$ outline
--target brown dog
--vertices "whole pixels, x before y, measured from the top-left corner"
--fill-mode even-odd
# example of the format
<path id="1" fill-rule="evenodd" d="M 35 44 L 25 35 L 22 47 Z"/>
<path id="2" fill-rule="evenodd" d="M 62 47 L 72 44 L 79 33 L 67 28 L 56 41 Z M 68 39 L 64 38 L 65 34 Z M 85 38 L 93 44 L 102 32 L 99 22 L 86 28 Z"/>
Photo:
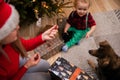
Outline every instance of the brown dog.
<path id="1" fill-rule="evenodd" d="M 100 47 L 98 49 L 94 50 L 89 50 L 89 54 L 91 54 L 93 56 L 97 57 L 97 60 L 98 64 L 96 67 L 95 63 L 94 63 L 90 60 L 88 60 L 88 64 L 94 69 L 97 74 L 99 79 L 102 80 L 120 80 L 120 57 L 117 55 L 116 54 L 112 48 L 107 41 L 102 41 L 104 42 L 100 42 L 99 45 Z"/>

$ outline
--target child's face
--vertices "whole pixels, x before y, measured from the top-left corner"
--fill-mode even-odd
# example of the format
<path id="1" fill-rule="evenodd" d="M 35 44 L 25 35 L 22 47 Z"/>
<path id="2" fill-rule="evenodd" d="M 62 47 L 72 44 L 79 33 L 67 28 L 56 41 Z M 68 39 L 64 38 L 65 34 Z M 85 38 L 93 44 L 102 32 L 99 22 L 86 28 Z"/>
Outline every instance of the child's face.
<path id="1" fill-rule="evenodd" d="M 89 3 L 78 2 L 78 3 L 75 7 L 75 8 L 77 12 L 80 17 L 84 16 L 87 12 L 89 7 Z"/>

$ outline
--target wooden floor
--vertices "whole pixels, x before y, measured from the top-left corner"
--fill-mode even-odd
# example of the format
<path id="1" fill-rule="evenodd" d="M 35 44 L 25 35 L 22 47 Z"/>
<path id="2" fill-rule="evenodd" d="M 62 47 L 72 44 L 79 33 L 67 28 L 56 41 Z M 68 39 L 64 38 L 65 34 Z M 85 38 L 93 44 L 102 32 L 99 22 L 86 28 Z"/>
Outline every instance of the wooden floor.
<path id="1" fill-rule="evenodd" d="M 116 9 L 120 9 L 120 0 L 90 0 L 92 1 L 92 5 L 90 9 L 90 10 L 92 13 L 101 12 L 108 11 Z"/>
<path id="2" fill-rule="evenodd" d="M 95 13 L 100 12 L 108 11 L 116 9 L 120 9 L 120 0 L 91 0 L 92 5 L 91 6 L 89 10 L 91 13 Z M 69 8 L 65 9 L 66 14 L 68 17 L 69 13 L 75 8 L 70 8 L 68 9 Z M 70 0 L 73 1 L 75 0 Z"/>

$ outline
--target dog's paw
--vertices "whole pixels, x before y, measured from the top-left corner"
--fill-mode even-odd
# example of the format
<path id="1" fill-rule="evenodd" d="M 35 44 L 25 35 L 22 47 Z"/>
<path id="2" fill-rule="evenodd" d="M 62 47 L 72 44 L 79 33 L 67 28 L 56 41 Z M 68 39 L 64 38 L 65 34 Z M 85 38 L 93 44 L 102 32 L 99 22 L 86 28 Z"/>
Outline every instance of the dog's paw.
<path id="1" fill-rule="evenodd" d="M 94 62 L 91 60 L 87 60 L 87 61 L 91 68 L 92 67 L 95 71 L 96 66 Z"/>

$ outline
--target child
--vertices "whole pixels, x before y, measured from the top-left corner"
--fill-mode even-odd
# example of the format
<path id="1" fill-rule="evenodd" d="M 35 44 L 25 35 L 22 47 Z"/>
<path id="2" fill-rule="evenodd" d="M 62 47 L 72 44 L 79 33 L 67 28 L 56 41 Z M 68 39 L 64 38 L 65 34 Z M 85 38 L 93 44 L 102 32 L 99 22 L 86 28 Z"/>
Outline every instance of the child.
<path id="1" fill-rule="evenodd" d="M 58 26 L 56 25 L 46 31 L 38 36 L 34 38 L 27 40 L 24 39 L 20 37 L 18 33 L 19 31 L 19 15 L 17 11 L 14 7 L 13 5 L 8 4 L 3 1 L 5 0 L 0 0 L 0 80 L 50 80 L 50 76 L 48 72 L 49 64 L 47 61 L 40 58 L 40 54 L 38 53 L 33 54 L 33 56 L 29 57 L 27 56 L 27 52 L 25 51 L 29 51 L 35 48 L 43 43 L 47 40 L 51 40 L 51 39 L 55 38 L 55 36 L 58 31 Z M 38 73 L 37 75 L 34 73 Z M 37 76 L 36 78 L 33 76 Z"/>
<path id="2" fill-rule="evenodd" d="M 64 33 L 68 34 L 67 33 L 68 31 L 72 31 L 73 33 L 73 35 L 71 39 L 65 43 L 66 44 L 62 47 L 62 51 L 67 52 L 69 48 L 77 43 L 79 43 L 80 40 L 84 37 L 88 38 L 94 31 L 96 27 L 96 25 L 95 21 L 92 16 L 88 11 L 88 10 L 90 6 L 90 0 L 75 0 L 74 4 L 75 10 L 76 11 L 72 11 L 67 20 L 67 22 L 64 29 Z"/>

